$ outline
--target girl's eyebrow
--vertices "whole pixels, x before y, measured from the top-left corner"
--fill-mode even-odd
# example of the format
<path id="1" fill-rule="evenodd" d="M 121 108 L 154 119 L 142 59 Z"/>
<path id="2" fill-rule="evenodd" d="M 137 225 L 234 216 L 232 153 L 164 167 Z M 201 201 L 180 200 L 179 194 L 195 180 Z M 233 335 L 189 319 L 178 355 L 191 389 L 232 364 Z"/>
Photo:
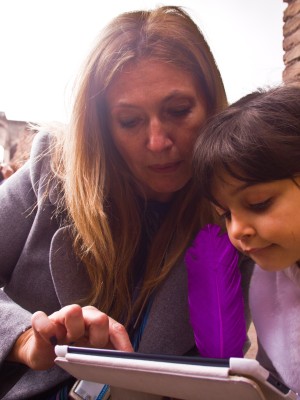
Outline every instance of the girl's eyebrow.
<path id="1" fill-rule="evenodd" d="M 253 186 L 257 184 L 256 182 L 246 182 L 242 184 L 231 191 L 231 195 L 232 193 L 233 195 L 238 193 L 248 188 L 249 187 Z"/>
<path id="2" fill-rule="evenodd" d="M 228 185 L 229 189 L 230 195 L 235 195 L 249 187 L 253 186 L 257 184 L 257 182 L 244 182 L 240 185 L 237 188 L 235 185 L 233 185 L 225 180 L 222 182 L 226 185 Z M 235 186 L 235 187 L 230 190 L 231 185 L 232 186 Z"/>
<path id="3" fill-rule="evenodd" d="M 230 191 L 230 196 L 233 196 L 248 188 L 258 184 L 257 182 L 246 182 L 235 188 Z M 217 201 L 213 202 L 214 206 L 223 210 L 224 211 L 228 210 L 227 209 L 227 208 Z M 228 186 L 233 186 L 230 184 L 225 182 Z"/>

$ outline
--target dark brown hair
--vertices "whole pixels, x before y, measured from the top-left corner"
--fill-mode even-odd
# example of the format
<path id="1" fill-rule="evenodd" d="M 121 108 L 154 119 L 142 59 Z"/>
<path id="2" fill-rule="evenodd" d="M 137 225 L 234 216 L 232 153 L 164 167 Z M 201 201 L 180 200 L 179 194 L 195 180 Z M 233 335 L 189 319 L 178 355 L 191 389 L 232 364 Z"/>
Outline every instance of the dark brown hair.
<path id="1" fill-rule="evenodd" d="M 233 177 L 248 183 L 259 183 L 289 178 L 293 179 L 294 176 L 300 172 L 300 87 L 295 85 L 284 85 L 266 90 L 258 90 L 244 97 L 210 120 L 196 142 L 193 161 L 199 188 L 206 197 L 215 202 L 212 191 L 213 182 L 220 172 L 224 171 Z"/>

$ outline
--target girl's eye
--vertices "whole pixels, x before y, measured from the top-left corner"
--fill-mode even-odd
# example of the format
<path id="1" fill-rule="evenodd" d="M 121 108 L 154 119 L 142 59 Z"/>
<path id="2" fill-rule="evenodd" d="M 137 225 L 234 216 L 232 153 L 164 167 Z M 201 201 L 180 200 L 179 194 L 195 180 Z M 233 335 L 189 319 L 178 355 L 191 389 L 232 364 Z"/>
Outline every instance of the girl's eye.
<path id="1" fill-rule="evenodd" d="M 217 206 L 215 206 L 215 209 L 217 213 L 220 218 L 221 219 L 230 220 L 231 218 L 231 214 L 229 210 L 225 210 Z"/>
<path id="2" fill-rule="evenodd" d="M 230 221 L 231 219 L 231 213 L 229 210 L 224 212 L 220 214 L 219 213 L 220 218 L 226 220 L 226 221 Z"/>
<path id="3" fill-rule="evenodd" d="M 272 203 L 272 199 L 270 198 L 262 202 L 250 204 L 249 207 L 251 209 L 255 211 L 263 211 L 267 209 Z"/>

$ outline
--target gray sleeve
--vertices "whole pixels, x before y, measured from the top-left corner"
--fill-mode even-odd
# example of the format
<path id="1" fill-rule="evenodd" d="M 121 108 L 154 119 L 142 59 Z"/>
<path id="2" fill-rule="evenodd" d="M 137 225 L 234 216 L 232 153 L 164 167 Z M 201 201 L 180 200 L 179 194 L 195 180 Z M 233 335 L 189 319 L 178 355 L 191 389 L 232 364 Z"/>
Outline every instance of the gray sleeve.
<path id="1" fill-rule="evenodd" d="M 45 189 L 45 180 L 49 173 L 50 165 L 47 156 L 40 157 L 46 150 L 49 145 L 49 136 L 41 132 L 34 138 L 30 160 L 20 169 L 0 186 L 0 287 L 3 287 L 10 277 L 17 263 L 35 218 L 37 202 L 42 199 L 43 193 Z"/>
<path id="2" fill-rule="evenodd" d="M 28 236 L 34 222 L 35 216 L 35 209 L 37 201 L 38 174 L 43 164 L 42 159 L 39 162 L 33 161 L 28 162 L 19 170 L 0 186 L 0 288 L 0 306 L 1 310 L 0 319 L 0 363 L 4 361 L 17 338 L 24 330 L 30 326 L 31 313 L 18 305 L 7 295 L 3 289 L 9 282 L 14 274 L 18 274 L 18 263 Z M 36 159 L 35 154 L 45 147 L 45 141 L 38 138 L 34 146 L 33 158 Z M 35 179 L 36 186 L 34 189 L 33 178 Z M 24 275 L 23 280 L 27 279 Z"/>
<path id="3" fill-rule="evenodd" d="M 0 239 L 0 286 L 3 287 L 10 277 L 17 263 L 32 225 L 34 217 L 34 206 L 36 202 L 36 198 L 31 184 L 29 167 L 29 162 L 19 170 L 0 186 Z"/>
<path id="4" fill-rule="evenodd" d="M 32 208 L 35 202 L 35 198 L 30 181 L 29 166 L 28 164 L 8 179 L 0 188 L 0 223 L 1 227 L 0 232 L 0 286 L 3 288 L 9 281 L 11 277 L 15 272 L 15 268 L 21 255 L 24 244 L 33 222 Z M 16 304 L 5 294 L 3 290 L 0 290 L 0 303 L 1 313 L 0 320 L 1 326 L 0 330 L 1 334 L 0 349 L 0 362 L 4 361 L 17 338 L 30 324 L 31 314 Z"/>

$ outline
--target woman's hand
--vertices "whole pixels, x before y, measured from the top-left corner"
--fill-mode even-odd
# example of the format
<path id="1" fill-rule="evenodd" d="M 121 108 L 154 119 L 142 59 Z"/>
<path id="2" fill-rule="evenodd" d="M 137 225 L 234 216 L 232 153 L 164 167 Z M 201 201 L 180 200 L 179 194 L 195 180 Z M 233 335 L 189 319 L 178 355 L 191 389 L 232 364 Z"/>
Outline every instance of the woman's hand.
<path id="1" fill-rule="evenodd" d="M 7 359 L 11 361 L 20 362 L 35 370 L 42 370 L 47 369 L 53 366 L 55 357 L 54 346 L 57 344 L 71 344 L 79 346 L 105 348 L 110 348 L 125 351 L 133 351 L 128 335 L 123 325 L 120 324 L 97 309 L 92 306 L 81 307 L 78 305 L 68 305 L 48 316 L 40 310 L 32 315 L 32 327 L 19 337 Z"/>

